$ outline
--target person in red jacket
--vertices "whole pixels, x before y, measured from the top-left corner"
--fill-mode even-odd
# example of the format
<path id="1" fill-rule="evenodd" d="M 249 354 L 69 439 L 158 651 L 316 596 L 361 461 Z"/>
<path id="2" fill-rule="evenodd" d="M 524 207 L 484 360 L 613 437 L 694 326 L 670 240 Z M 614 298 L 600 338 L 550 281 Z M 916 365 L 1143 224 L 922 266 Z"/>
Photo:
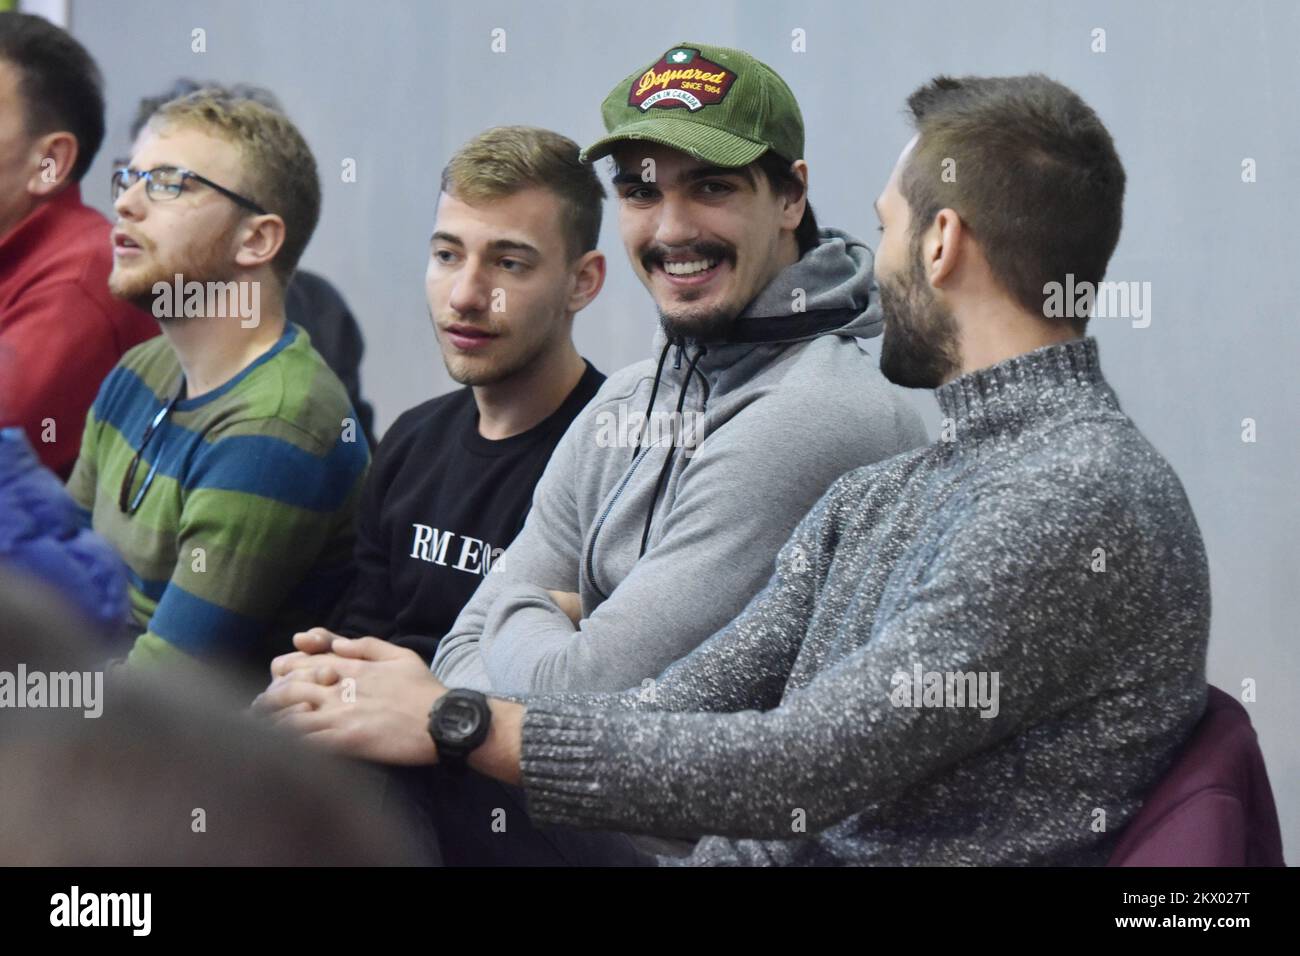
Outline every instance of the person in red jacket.
<path id="1" fill-rule="evenodd" d="M 87 51 L 65 31 L 36 16 L 0 12 L 0 427 L 21 426 L 44 464 L 66 479 L 77 458 L 86 415 L 105 376 L 129 348 L 159 333 L 153 316 L 111 296 L 106 283 L 112 264 L 109 221 L 81 201 L 80 184 L 104 138 L 104 103 L 100 73 Z"/>

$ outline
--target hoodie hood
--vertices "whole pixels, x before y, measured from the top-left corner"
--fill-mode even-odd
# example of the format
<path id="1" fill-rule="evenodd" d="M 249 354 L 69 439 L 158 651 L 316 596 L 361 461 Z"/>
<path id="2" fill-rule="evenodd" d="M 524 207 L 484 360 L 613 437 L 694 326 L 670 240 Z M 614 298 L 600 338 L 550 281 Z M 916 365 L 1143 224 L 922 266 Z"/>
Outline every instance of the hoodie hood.
<path id="1" fill-rule="evenodd" d="M 743 310 L 726 340 L 705 342 L 714 361 L 734 356 L 732 347 L 771 343 L 797 342 L 828 334 L 867 339 L 881 334 L 883 319 L 873 278 L 874 253 L 863 241 L 839 229 L 820 229 L 818 244 L 775 276 Z M 658 357 L 670 342 L 661 326 L 654 335 L 654 352 Z M 802 302 L 796 299 L 796 290 L 803 290 Z M 681 344 L 694 345 L 694 339 Z"/>
<path id="2" fill-rule="evenodd" d="M 777 319 L 798 327 L 800 315 L 840 316 L 844 322 L 828 330 L 837 334 L 861 338 L 872 337 L 881 333 L 882 319 L 873 284 L 874 253 L 863 241 L 840 230 L 822 229 L 819 233 L 819 243 L 799 260 L 783 270 L 766 286 L 742 313 L 735 330 L 744 336 L 749 327 L 767 324 L 756 320 Z M 797 341 L 824 333 L 802 331 L 792 327 L 789 335 L 763 339 L 763 341 Z M 793 292 L 800 288 L 805 290 L 804 313 L 792 313 Z"/>

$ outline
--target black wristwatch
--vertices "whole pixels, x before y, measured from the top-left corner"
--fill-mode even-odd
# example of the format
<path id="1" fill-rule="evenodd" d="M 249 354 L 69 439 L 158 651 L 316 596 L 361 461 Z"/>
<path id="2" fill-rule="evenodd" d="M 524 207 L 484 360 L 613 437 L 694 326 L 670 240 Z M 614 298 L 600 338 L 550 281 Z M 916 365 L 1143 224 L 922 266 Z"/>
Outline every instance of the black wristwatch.
<path id="1" fill-rule="evenodd" d="M 436 701 L 429 714 L 428 731 L 436 746 L 439 764 L 455 771 L 464 771 L 469 754 L 484 742 L 488 734 L 491 716 L 487 697 L 482 693 L 465 689 L 452 689 Z"/>

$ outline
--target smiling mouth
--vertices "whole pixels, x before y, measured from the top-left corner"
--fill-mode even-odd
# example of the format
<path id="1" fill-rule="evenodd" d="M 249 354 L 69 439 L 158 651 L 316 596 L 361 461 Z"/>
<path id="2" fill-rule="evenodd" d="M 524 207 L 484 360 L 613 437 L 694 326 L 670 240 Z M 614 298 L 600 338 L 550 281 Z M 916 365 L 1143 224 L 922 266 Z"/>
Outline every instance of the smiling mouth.
<path id="1" fill-rule="evenodd" d="M 719 273 L 721 267 L 726 260 L 722 257 L 701 257 L 689 260 L 660 260 L 656 265 L 656 271 L 661 272 L 672 285 L 700 285 L 708 282 Z"/>
<path id="2" fill-rule="evenodd" d="M 683 262 L 674 262 L 666 261 L 662 263 L 662 267 L 668 274 L 676 276 L 687 276 L 712 270 L 720 263 L 721 259 L 702 259 Z"/>

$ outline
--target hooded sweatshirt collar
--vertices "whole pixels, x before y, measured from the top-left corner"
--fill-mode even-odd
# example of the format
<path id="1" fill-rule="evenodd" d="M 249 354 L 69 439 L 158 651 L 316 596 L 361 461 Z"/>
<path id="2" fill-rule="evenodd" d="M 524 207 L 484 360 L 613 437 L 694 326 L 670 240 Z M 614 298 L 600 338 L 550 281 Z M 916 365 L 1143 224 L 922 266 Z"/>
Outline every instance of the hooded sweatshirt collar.
<path id="1" fill-rule="evenodd" d="M 757 344 L 790 343 L 830 334 L 866 339 L 881 334 L 882 316 L 873 281 L 873 253 L 864 242 L 838 229 L 821 229 L 818 244 L 775 276 L 742 311 L 728 340 L 706 342 L 707 354 L 701 358 L 700 369 L 729 365 Z M 659 357 L 670 343 L 664 329 L 658 327 L 653 340 L 654 354 Z M 683 344 L 690 348 L 697 344 L 689 339 Z"/>

